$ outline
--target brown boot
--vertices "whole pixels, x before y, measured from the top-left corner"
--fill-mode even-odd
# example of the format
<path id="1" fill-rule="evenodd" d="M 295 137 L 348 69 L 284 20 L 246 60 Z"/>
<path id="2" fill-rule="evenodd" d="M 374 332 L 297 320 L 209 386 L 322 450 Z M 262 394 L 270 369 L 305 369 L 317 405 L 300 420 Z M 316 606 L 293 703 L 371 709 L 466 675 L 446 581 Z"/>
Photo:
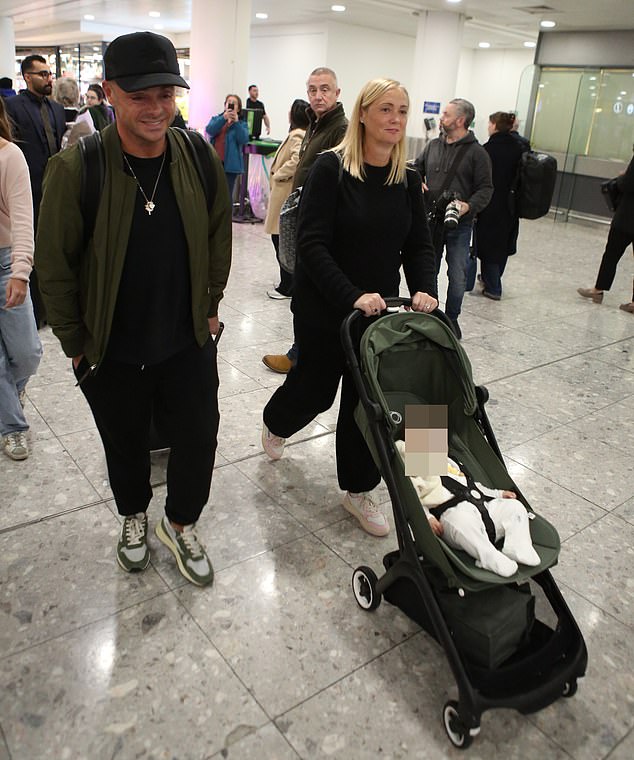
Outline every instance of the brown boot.
<path id="1" fill-rule="evenodd" d="M 623 304 L 621 304 L 619 308 L 624 311 L 634 314 L 634 301 L 631 302 Z"/>
<path id="2" fill-rule="evenodd" d="M 283 354 L 284 355 L 265 355 L 262 360 L 265 365 L 266 366 L 273 371 L 282 374 L 287 374 L 291 369 L 293 365 L 287 355 Z"/>

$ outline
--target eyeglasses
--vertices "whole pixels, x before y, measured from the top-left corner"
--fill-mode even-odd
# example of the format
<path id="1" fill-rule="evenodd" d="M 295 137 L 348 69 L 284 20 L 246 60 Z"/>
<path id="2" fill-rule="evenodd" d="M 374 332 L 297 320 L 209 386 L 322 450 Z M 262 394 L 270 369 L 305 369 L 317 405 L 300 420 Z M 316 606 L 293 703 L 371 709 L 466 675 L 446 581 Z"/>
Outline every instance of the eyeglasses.
<path id="1" fill-rule="evenodd" d="M 31 71 L 25 72 L 25 73 L 42 77 L 43 79 L 47 79 L 53 76 L 52 71 L 43 70 L 41 71 Z"/>

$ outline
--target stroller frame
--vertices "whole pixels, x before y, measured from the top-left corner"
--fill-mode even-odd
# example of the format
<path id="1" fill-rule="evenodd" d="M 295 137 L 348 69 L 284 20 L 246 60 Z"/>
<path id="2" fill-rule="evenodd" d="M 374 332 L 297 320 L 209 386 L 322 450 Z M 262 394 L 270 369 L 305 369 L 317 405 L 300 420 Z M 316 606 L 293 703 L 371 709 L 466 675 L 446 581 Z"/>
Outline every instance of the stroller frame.
<path id="1" fill-rule="evenodd" d="M 479 732 L 482 712 L 495 708 L 512 708 L 524 714 L 539 711 L 561 697 L 572 697 L 577 689 L 577 680 L 586 673 L 587 651 L 581 632 L 549 570 L 525 575 L 540 586 L 557 619 L 554 629 L 536 618 L 527 646 L 498 668 L 486 669 L 466 660 L 458 649 L 440 607 L 430 577 L 434 578 L 435 566 L 419 554 L 391 462 L 397 456 L 384 410 L 371 396 L 370 389 L 359 364 L 359 346 L 354 344 L 352 326 L 363 313 L 355 310 L 343 320 L 340 333 L 345 355 L 371 432 L 379 467 L 391 499 L 399 549 L 384 556 L 385 573 L 379 578 L 370 567 L 356 567 L 352 577 L 353 592 L 358 605 L 367 611 L 376 610 L 384 596 L 425 629 L 443 648 L 458 689 L 458 700 L 447 701 L 442 710 L 443 725 L 451 744 L 465 750 Z M 503 458 L 484 408 L 489 396 L 487 388 L 475 387 L 477 407 L 474 417 L 485 439 L 506 470 Z M 411 299 L 385 298 L 388 309 L 411 305 Z M 419 315 L 426 319 L 438 319 L 451 331 L 450 322 L 438 309 L 433 315 Z M 518 497 L 526 505 L 524 498 L 516 488 Z M 498 583 L 514 580 L 500 578 Z"/>

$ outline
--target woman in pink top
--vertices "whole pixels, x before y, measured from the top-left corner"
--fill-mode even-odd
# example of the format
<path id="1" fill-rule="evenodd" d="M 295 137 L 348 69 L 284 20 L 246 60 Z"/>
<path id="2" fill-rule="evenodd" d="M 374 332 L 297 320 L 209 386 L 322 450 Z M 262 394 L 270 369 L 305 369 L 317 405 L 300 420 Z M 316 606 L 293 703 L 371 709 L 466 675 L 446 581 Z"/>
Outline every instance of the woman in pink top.
<path id="1" fill-rule="evenodd" d="M 38 368 L 42 350 L 36 327 L 28 285 L 33 259 L 34 244 L 32 202 L 28 167 L 22 151 L 13 143 L 4 104 L 0 97 L 0 433 L 3 449 L 10 458 L 16 460 L 26 459 L 29 453 L 26 435 L 28 428 L 23 409 L 26 383 Z"/>

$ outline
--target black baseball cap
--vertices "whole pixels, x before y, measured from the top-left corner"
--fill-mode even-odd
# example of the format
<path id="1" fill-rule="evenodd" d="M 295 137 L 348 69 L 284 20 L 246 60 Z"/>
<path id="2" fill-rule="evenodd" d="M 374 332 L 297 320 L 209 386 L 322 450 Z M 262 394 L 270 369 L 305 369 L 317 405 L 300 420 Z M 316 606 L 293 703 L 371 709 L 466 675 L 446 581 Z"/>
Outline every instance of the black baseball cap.
<path id="1" fill-rule="evenodd" d="M 173 85 L 190 89 L 188 83 L 181 77 L 175 48 L 169 39 L 150 31 L 131 33 L 117 37 L 108 46 L 104 55 L 104 78 L 108 81 L 115 81 L 117 85 L 127 92 L 133 92 L 155 86 L 166 85 Z"/>

